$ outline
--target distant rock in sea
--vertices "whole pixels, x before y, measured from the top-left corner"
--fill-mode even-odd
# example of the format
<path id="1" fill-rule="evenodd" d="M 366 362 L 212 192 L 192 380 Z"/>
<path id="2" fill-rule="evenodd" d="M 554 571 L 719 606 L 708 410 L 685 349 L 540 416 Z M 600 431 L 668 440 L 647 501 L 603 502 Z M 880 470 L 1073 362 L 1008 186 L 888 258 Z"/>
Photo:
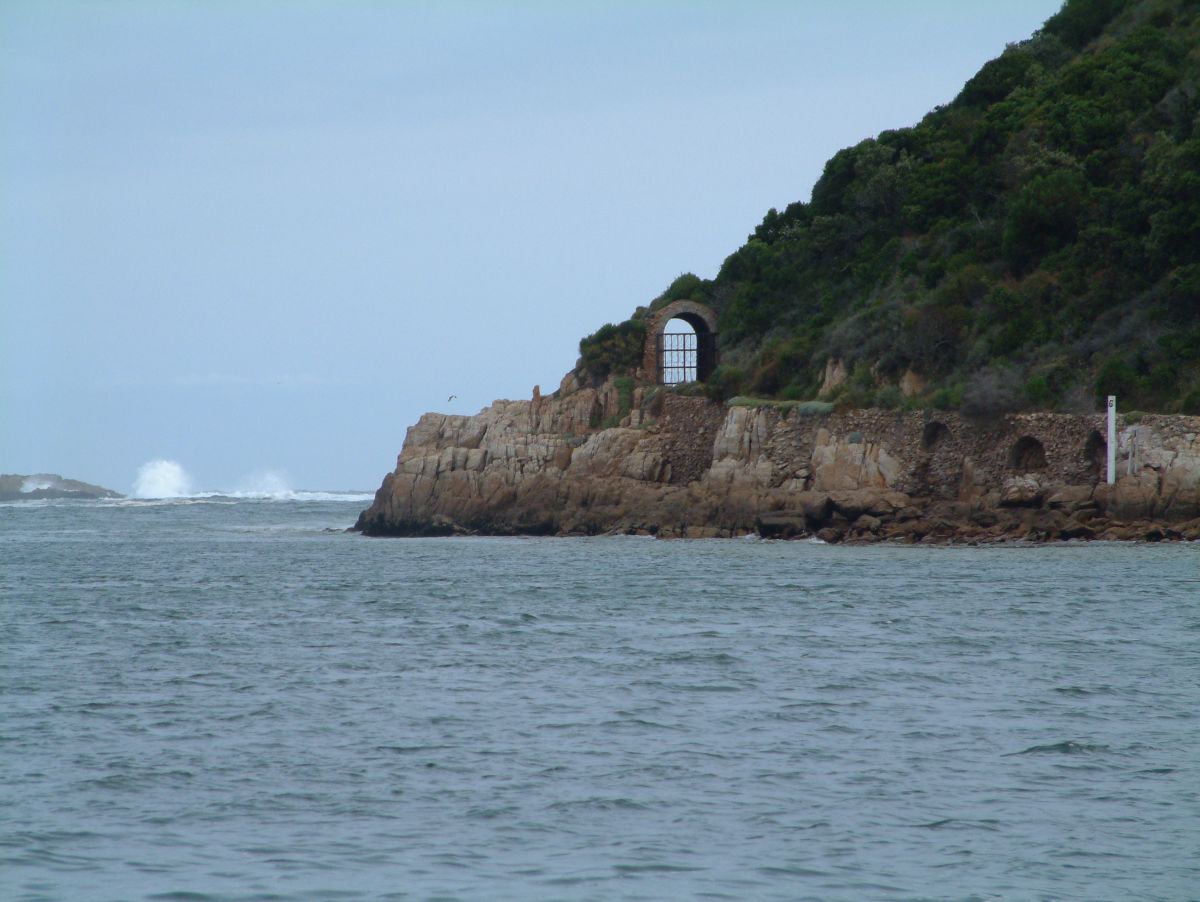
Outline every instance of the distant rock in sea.
<path id="1" fill-rule="evenodd" d="M 29 475 L 13 474 L 0 474 L 0 501 L 10 501 L 44 499 L 103 499 L 125 497 L 120 493 L 95 485 L 72 479 L 67 479 L 57 474 L 38 473 Z"/>

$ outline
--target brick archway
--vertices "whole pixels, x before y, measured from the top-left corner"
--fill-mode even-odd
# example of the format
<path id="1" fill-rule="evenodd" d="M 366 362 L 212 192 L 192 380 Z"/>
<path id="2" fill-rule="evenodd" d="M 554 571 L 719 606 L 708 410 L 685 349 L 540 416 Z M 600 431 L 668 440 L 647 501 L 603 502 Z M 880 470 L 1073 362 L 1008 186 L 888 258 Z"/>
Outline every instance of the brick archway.
<path id="1" fill-rule="evenodd" d="M 683 300 L 674 302 L 652 314 L 648 319 L 643 364 L 643 368 L 659 385 L 664 383 L 664 333 L 669 322 L 678 318 L 689 324 L 695 332 L 695 381 L 705 381 L 716 367 L 719 359 L 716 346 L 717 328 L 717 316 L 711 308 L 692 301 Z"/>

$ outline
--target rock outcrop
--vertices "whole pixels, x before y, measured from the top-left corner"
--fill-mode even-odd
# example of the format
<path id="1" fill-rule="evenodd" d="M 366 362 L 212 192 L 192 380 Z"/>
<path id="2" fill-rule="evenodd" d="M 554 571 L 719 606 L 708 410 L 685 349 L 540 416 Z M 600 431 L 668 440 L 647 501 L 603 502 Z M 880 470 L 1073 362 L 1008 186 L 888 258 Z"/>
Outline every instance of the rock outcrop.
<path id="1" fill-rule="evenodd" d="M 1120 429 L 1117 483 L 1103 482 L 1106 454 L 1104 417 L 1033 412 L 977 422 L 952 413 L 867 410 L 811 416 L 785 407 L 731 407 L 661 389 L 636 388 L 630 400 L 609 382 L 597 388 L 576 388 L 528 401 L 499 401 L 474 416 L 425 415 L 409 430 L 397 464 L 355 526 L 368 535 L 557 534 L 641 533 L 664 537 L 817 536 L 828 541 L 951 541 L 1200 538 L 1200 417 L 1148 415 Z"/>
<path id="2" fill-rule="evenodd" d="M 66 479 L 59 474 L 0 474 L 0 501 L 34 500 L 43 499 L 89 499 L 118 498 L 123 497 L 120 493 L 95 485 L 72 479 Z"/>

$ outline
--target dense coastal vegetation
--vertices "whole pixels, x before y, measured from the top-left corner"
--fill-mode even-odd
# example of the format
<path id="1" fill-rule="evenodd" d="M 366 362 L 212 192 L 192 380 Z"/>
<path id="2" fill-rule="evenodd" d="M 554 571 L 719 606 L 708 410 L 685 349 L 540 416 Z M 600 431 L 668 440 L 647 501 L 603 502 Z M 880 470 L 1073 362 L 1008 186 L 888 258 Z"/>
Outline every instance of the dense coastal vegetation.
<path id="1" fill-rule="evenodd" d="M 807 201 L 769 211 L 744 245 L 727 258 L 714 280 L 680 275 L 649 309 L 683 298 L 705 302 L 719 312 L 722 363 L 703 389 L 712 397 L 817 398 L 830 360 L 840 361 L 848 377 L 823 395 L 841 407 L 934 407 L 976 414 L 1029 410 L 1088 411 L 1107 393 L 1120 394 L 1125 408 L 1200 414 L 1200 5 L 1186 0 L 1070 0 L 1038 32 L 984 65 L 953 100 L 912 127 L 886 132 L 833 155 Z M 606 326 L 581 342 L 583 369 L 594 379 L 638 365 L 647 309 L 642 307 L 629 322 Z"/>

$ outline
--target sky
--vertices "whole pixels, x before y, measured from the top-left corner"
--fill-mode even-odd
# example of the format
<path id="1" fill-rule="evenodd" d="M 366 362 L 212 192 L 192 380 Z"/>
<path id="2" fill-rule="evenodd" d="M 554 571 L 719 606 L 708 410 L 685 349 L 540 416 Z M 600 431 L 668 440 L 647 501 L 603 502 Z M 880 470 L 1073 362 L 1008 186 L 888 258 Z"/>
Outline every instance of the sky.
<path id="1" fill-rule="evenodd" d="M 710 278 L 771 208 L 806 199 L 831 154 L 881 131 L 914 124 L 1011 42 L 1027 38 L 1058 8 L 1059 0 L 809 0 L 542 2 L 241 0 L 234 2 L 0 0 L 0 473 L 55 472 L 129 492 L 143 463 L 176 460 L 198 489 L 248 489 L 261 480 L 312 490 L 374 489 L 394 464 L 408 426 L 427 410 L 470 415 L 498 398 L 529 398 L 535 383 L 547 394 L 575 364 L 579 338 L 646 305 L 683 271 Z"/>

